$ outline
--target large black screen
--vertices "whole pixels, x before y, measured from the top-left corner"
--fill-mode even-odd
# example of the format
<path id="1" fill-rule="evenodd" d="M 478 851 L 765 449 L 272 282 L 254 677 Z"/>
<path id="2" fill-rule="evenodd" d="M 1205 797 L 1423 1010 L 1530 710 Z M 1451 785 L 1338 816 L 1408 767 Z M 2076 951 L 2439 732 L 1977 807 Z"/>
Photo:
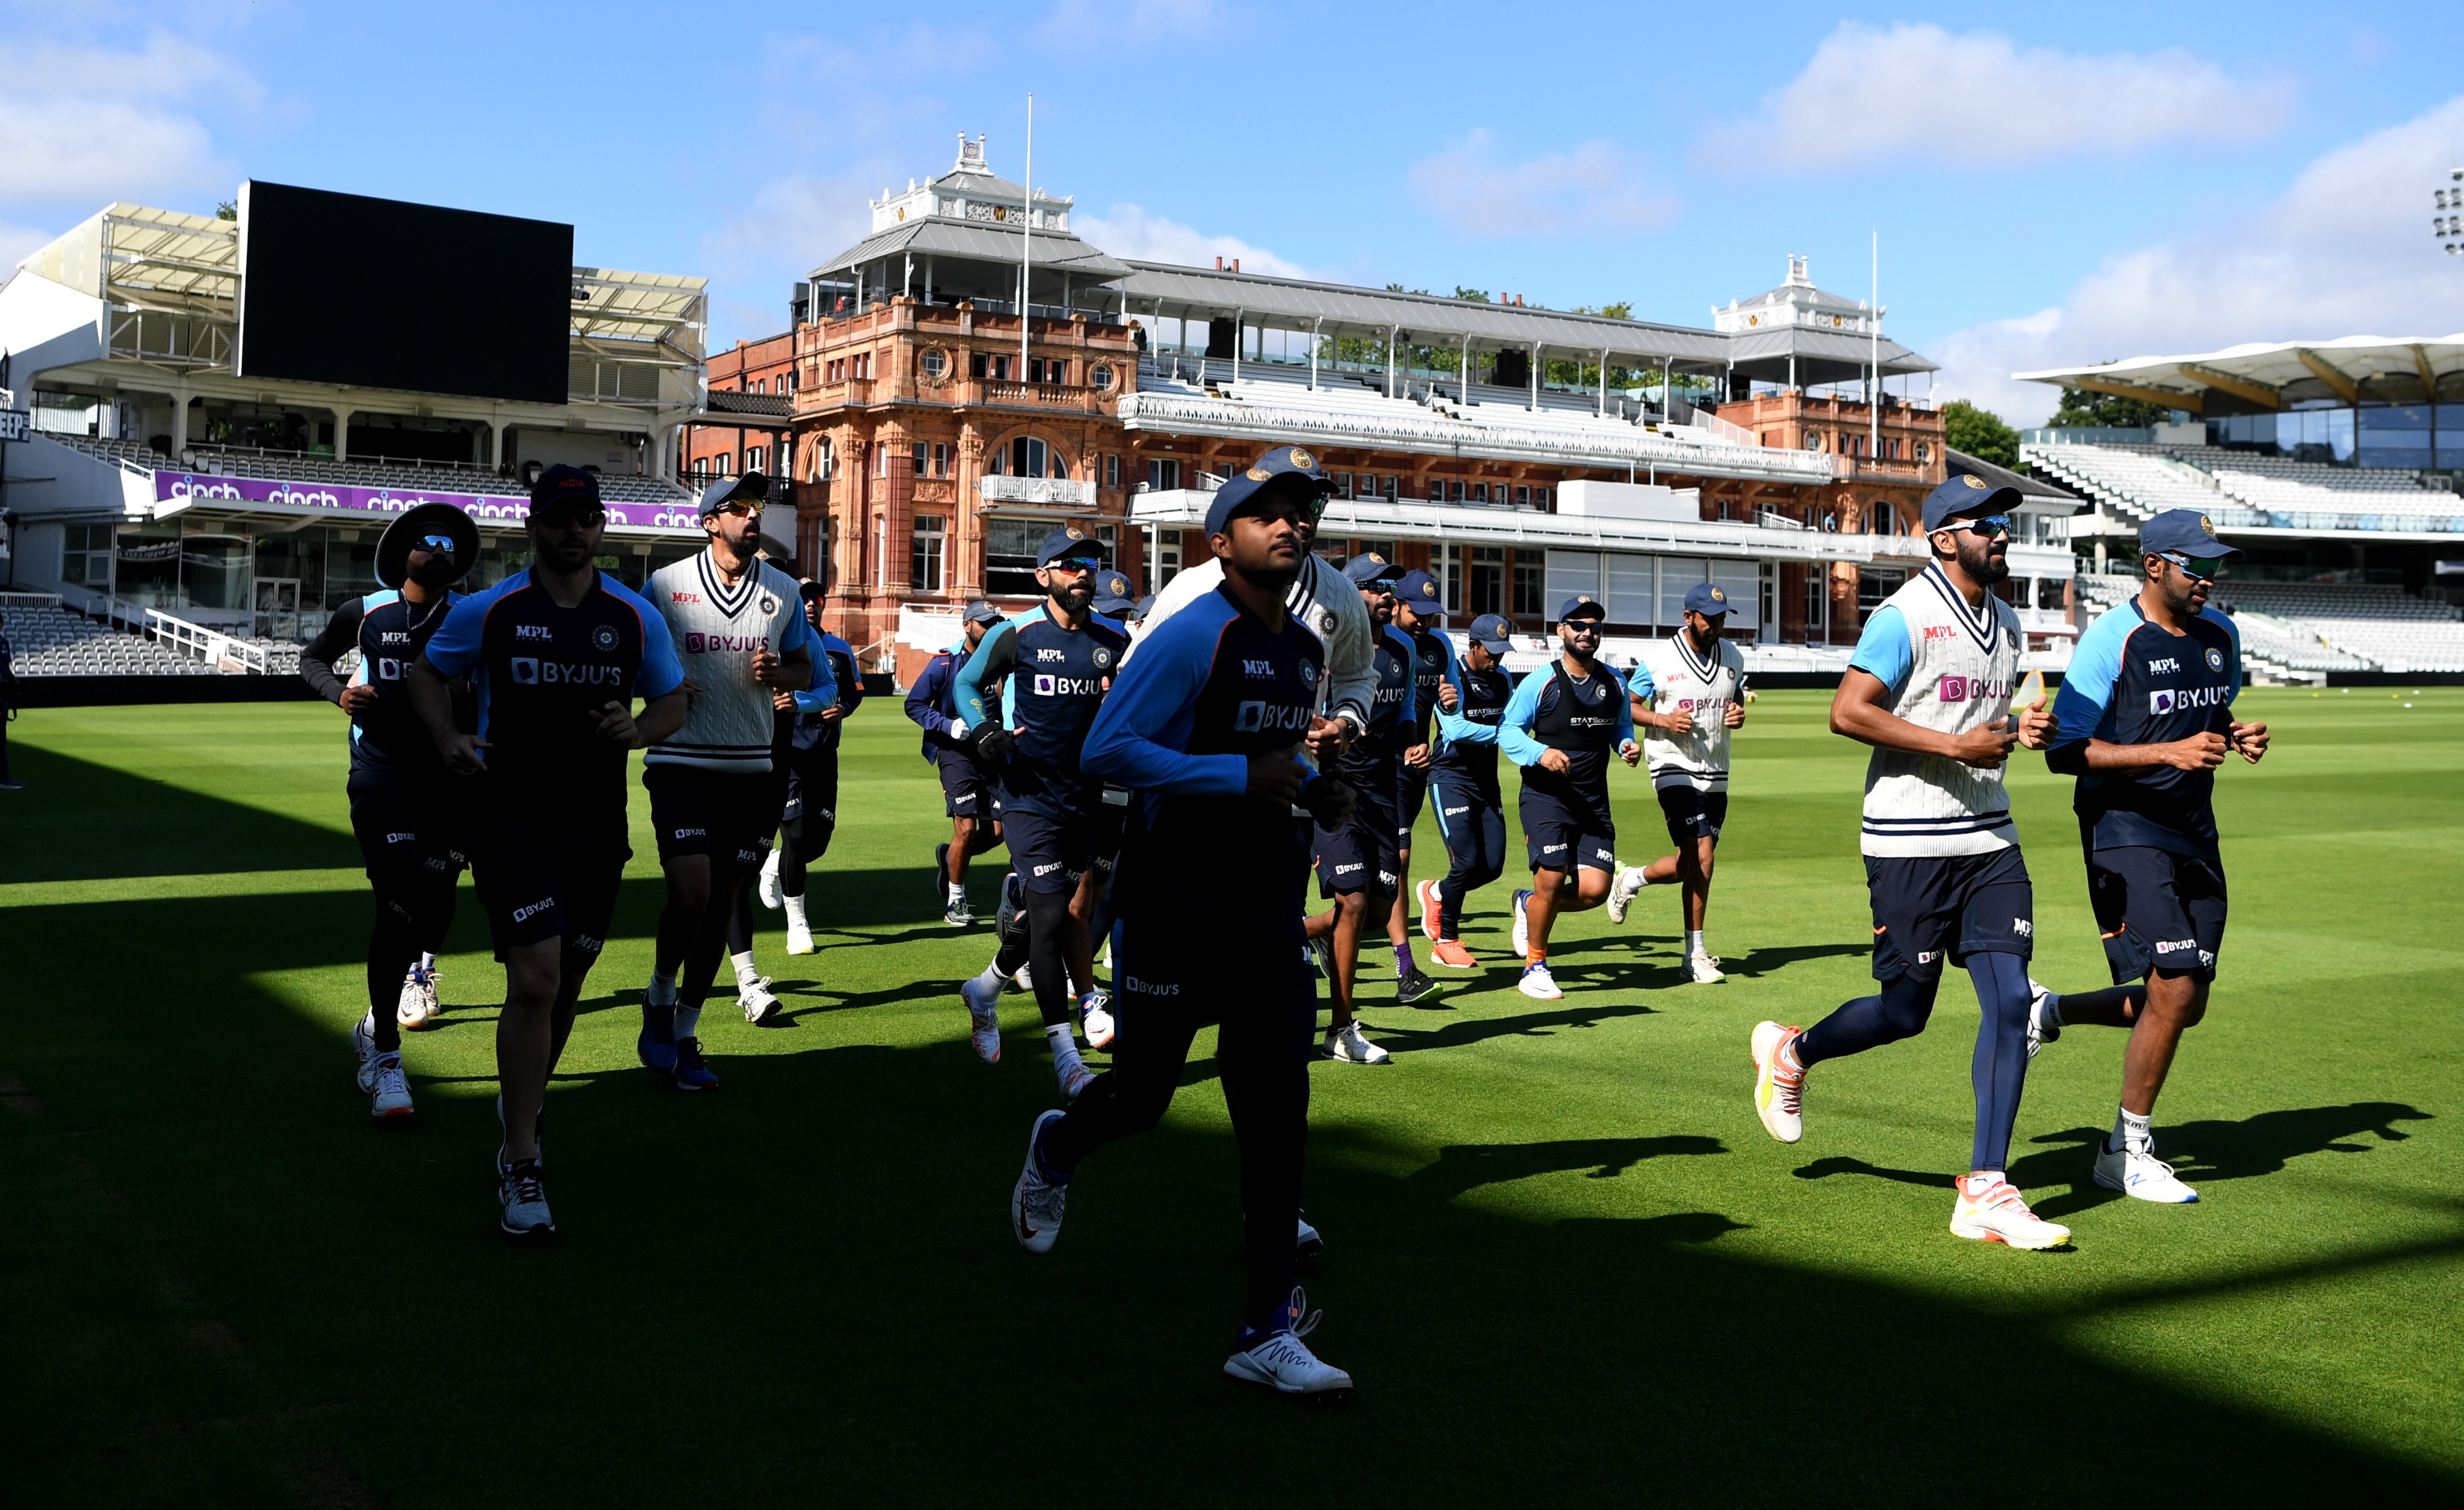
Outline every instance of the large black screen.
<path id="1" fill-rule="evenodd" d="M 573 237 L 572 226 L 251 181 L 241 189 L 242 284 L 237 375 L 556 404 L 566 403 Z"/>

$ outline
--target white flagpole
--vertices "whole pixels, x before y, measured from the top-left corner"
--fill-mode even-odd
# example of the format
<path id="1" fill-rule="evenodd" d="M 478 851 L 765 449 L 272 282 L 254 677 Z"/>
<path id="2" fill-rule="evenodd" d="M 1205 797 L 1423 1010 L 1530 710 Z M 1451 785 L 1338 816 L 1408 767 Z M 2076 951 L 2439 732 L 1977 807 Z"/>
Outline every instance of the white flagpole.
<path id="1" fill-rule="evenodd" d="M 1017 381 L 1025 382 L 1027 377 L 1027 364 L 1030 360 L 1029 333 L 1031 283 L 1032 164 L 1033 98 L 1031 92 L 1027 98 L 1027 117 L 1024 188 L 1025 212 L 1022 226 L 1023 237 L 1021 292 L 1022 339 L 1021 365 Z"/>

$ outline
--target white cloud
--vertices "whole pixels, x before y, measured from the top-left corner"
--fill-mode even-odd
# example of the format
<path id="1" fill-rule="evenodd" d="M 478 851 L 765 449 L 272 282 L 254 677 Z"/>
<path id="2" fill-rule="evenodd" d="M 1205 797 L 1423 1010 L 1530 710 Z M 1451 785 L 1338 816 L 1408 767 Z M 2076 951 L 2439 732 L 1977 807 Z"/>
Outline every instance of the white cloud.
<path id="1" fill-rule="evenodd" d="M 1150 44 L 1166 40 L 1195 38 L 1215 33 L 1226 18 L 1226 7 L 1214 0 L 1061 0 L 1042 28 L 1045 40 L 1056 43 Z"/>
<path id="2" fill-rule="evenodd" d="M 869 200 L 879 192 L 880 185 L 847 174 L 829 176 L 799 174 L 773 181 L 757 193 L 751 207 L 704 238 L 704 251 L 717 274 L 767 274 L 792 268 L 786 276 L 801 276 L 825 259 L 849 248 L 870 232 Z"/>
<path id="3" fill-rule="evenodd" d="M 1241 260 L 1243 272 L 1304 278 L 1311 276 L 1306 269 L 1266 250 L 1231 236 L 1207 234 L 1196 229 L 1155 215 L 1136 205 L 1115 203 L 1104 216 L 1079 212 L 1074 229 L 1087 242 L 1113 256 L 1208 267 L 1216 255 L 1223 257 L 1227 266 L 1235 257 Z"/>
<path id="4" fill-rule="evenodd" d="M 142 195 L 228 190 L 239 174 L 221 155 L 195 107 L 203 103 L 253 108 L 262 98 L 254 77 L 233 60 L 195 44 L 156 32 L 138 52 L 37 41 L 0 48 L 0 205 L 92 205 Z"/>
<path id="5" fill-rule="evenodd" d="M 2290 91 L 2277 82 L 2235 80 L 2214 65 L 2179 50 L 2087 55 L 2021 47 L 1992 32 L 1955 34 L 1932 24 L 1901 23 L 1886 30 L 1846 21 L 1820 43 L 1802 74 L 1766 97 L 1760 116 L 1711 130 L 1700 145 L 1713 162 L 1806 173 L 1906 158 L 1956 164 L 2006 166 L 2022 161 L 2131 150 L 2165 143 L 2247 140 L 2270 134 L 2287 117 Z"/>
<path id="6" fill-rule="evenodd" d="M 1662 224 L 1676 215 L 1675 198 L 1655 191 L 1643 163 L 1609 141 L 1587 142 L 1569 153 L 1545 155 L 1515 164 L 1497 161 L 1492 134 L 1478 129 L 1452 149 L 1415 164 L 1408 173 L 1412 193 L 1425 208 L 1465 234 L 1497 236 L 1555 234 L 1573 230 L 1612 228 L 1641 229 Z"/>
<path id="7" fill-rule="evenodd" d="M 2328 152 L 2312 163 L 2281 196 L 2238 223 L 2115 255 L 2055 306 L 2023 318 L 1981 323 L 1934 343 L 1928 353 L 1944 363 L 1938 397 L 1969 397 L 2018 424 L 2038 423 L 2058 402 L 2050 385 L 2013 382 L 2009 373 L 2154 354 L 2196 352 L 2247 341 L 2322 339 L 2357 334 L 2401 336 L 2447 333 L 2458 327 L 2464 270 L 2431 236 L 2432 190 L 2447 184 L 2455 142 L 2464 141 L 2464 96 L 2417 118 Z"/>

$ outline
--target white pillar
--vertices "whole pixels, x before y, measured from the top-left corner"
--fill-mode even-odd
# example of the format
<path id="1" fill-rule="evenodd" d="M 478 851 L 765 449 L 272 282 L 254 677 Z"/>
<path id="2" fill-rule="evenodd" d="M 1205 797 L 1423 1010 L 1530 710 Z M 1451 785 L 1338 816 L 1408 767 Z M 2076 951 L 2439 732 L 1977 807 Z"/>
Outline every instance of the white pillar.
<path id="1" fill-rule="evenodd" d="M 333 409 L 334 438 L 334 460 L 338 463 L 348 460 L 347 434 L 347 423 L 354 411 L 338 406 Z"/>
<path id="2" fill-rule="evenodd" d="M 1396 349 L 1399 326 L 1390 326 L 1389 339 L 1386 344 L 1387 372 L 1386 395 L 1390 400 L 1396 397 L 1396 375 L 1397 371 Z"/>
<path id="3" fill-rule="evenodd" d="M 1603 348 L 1600 354 L 1600 364 L 1598 393 L 1598 416 L 1605 419 L 1606 408 L 1607 372 L 1610 354 L 1609 349 Z"/>
<path id="4" fill-rule="evenodd" d="M 1529 369 L 1528 374 L 1529 392 L 1529 407 L 1530 411 L 1536 413 L 1540 375 L 1542 345 L 1536 341 L 1531 344 Z"/>
<path id="5" fill-rule="evenodd" d="M 174 464 L 185 467 L 186 463 L 181 458 L 187 446 L 187 423 L 189 397 L 186 384 L 176 384 L 172 394 L 171 454 Z"/>
<path id="6" fill-rule="evenodd" d="M 1459 369 L 1459 402 L 1465 404 L 1469 403 L 1468 384 L 1468 336 L 1463 338 Z"/>
<path id="7" fill-rule="evenodd" d="M 1313 317 L 1311 329 L 1310 368 L 1310 386 L 1312 391 L 1316 391 L 1318 384 L 1318 354 L 1320 342 L 1319 333 L 1322 323 L 1322 317 Z"/>
<path id="8" fill-rule="evenodd" d="M 1241 378 L 1241 361 L 1243 349 L 1245 344 L 1245 311 L 1236 310 L 1235 320 L 1235 336 L 1232 379 L 1237 383 Z"/>

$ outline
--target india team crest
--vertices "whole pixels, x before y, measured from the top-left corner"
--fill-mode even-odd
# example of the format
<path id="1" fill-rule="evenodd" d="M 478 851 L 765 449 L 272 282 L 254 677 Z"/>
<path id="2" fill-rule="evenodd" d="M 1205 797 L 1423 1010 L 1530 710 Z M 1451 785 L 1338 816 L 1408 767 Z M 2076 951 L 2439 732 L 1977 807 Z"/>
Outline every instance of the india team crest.
<path id="1" fill-rule="evenodd" d="M 1109 668 L 1111 664 L 1112 656 L 1109 648 L 1098 646 L 1092 650 L 1092 663 L 1097 669 Z"/>
<path id="2" fill-rule="evenodd" d="M 1726 602 L 1724 590 L 1715 585 L 1710 590 L 1710 597 L 1716 602 Z"/>
<path id="3" fill-rule="evenodd" d="M 2201 530 L 2212 536 L 2214 532 L 2209 515 L 2202 514 L 2199 519 L 2199 523 Z"/>
<path id="4" fill-rule="evenodd" d="M 1292 448 L 1287 451 L 1289 464 L 1296 469 L 1309 470 L 1315 466 L 1314 460 L 1310 453 L 1299 448 Z"/>
<path id="5" fill-rule="evenodd" d="M 1297 663 L 1297 669 L 1302 680 L 1314 687 L 1318 677 L 1318 667 L 1310 661 L 1304 659 Z"/>
<path id="6" fill-rule="evenodd" d="M 2220 649 L 2211 646 L 2206 650 L 2206 660 L 2211 670 L 2222 670 L 2224 666 L 2224 656 Z"/>
<path id="7" fill-rule="evenodd" d="M 594 628 L 591 638 L 595 647 L 603 651 L 614 650 L 618 642 L 618 635 L 614 625 L 601 624 Z"/>
<path id="8" fill-rule="evenodd" d="M 1337 624 L 1337 615 L 1331 609 L 1322 609 L 1319 617 L 1318 627 L 1321 634 L 1331 635 Z M 1315 680 L 1313 671 L 1310 680 Z"/>
<path id="9" fill-rule="evenodd" d="M 778 606 L 777 601 L 773 596 L 765 595 L 759 600 L 759 611 L 765 616 L 776 613 Z"/>
<path id="10" fill-rule="evenodd" d="M 1961 473 L 1961 480 L 1967 487 L 1979 491 L 1985 491 L 1989 485 L 1981 478 L 1971 473 Z"/>

